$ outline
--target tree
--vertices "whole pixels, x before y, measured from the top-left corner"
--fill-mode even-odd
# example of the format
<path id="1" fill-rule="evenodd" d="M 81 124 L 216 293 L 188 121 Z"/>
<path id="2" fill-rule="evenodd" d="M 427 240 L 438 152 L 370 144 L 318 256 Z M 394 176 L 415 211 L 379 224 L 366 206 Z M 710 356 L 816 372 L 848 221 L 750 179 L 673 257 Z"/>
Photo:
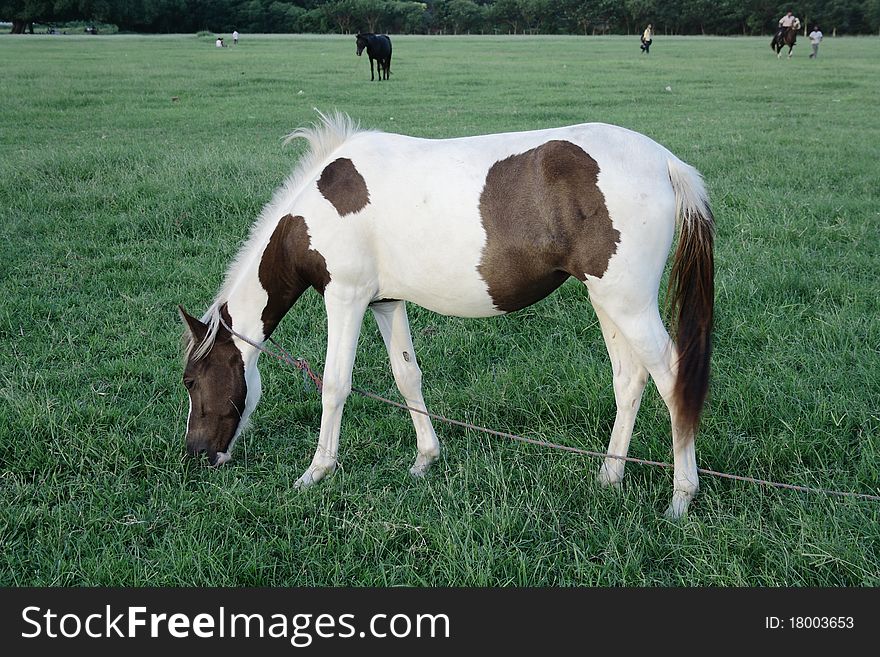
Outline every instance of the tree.
<path id="1" fill-rule="evenodd" d="M 33 31 L 33 23 L 53 23 L 66 21 L 84 17 L 77 0 L 0 0 L 0 15 L 5 19 L 12 21 L 12 34 L 21 34 L 28 30 Z"/>
<path id="2" fill-rule="evenodd" d="M 358 31 L 369 32 L 380 32 L 379 26 L 381 21 L 387 21 L 388 17 L 388 3 L 383 0 L 360 0 L 356 19 L 359 26 Z M 361 30 L 360 27 L 365 27 L 365 30 Z"/>
<path id="3" fill-rule="evenodd" d="M 14 34 L 32 30 L 33 23 L 56 24 L 74 20 L 91 20 L 116 24 L 120 29 L 144 32 L 191 32 L 203 29 L 226 32 L 234 28 L 270 32 L 352 32 L 356 30 L 403 32 L 425 32 L 435 29 L 455 33 L 491 30 L 512 33 L 596 33 L 640 31 L 649 21 L 659 33 L 688 34 L 768 34 L 789 5 L 777 0 L 361 0 L 0 0 L 0 18 L 12 21 Z M 799 0 L 791 6 L 807 28 L 818 22 L 830 33 L 876 33 L 880 28 L 880 0 Z"/>
<path id="4" fill-rule="evenodd" d="M 485 18 L 484 9 L 471 0 L 438 0 L 435 4 L 435 17 L 438 23 L 446 30 L 454 34 L 463 33 L 469 33 L 473 31 L 481 31 Z"/>
<path id="5" fill-rule="evenodd" d="M 623 5 L 623 17 L 626 27 L 626 31 L 628 34 L 634 30 L 638 32 L 640 27 L 649 23 L 657 23 L 657 17 L 655 14 L 655 4 L 653 0 L 624 0 Z"/>
<path id="6" fill-rule="evenodd" d="M 523 31 L 541 31 L 545 32 L 552 31 L 551 25 L 555 24 L 555 20 L 553 3 L 549 0 L 517 0 L 517 6 L 523 21 Z"/>
<path id="7" fill-rule="evenodd" d="M 592 15 L 588 6 L 583 0 L 560 0 L 559 7 L 565 30 L 572 33 L 580 33 L 587 34 L 592 21 Z"/>
<path id="8" fill-rule="evenodd" d="M 275 32 L 292 33 L 303 31 L 303 21 L 307 10 L 300 6 L 287 2 L 281 2 L 276 0 L 269 5 L 268 12 L 270 28 L 269 31 Z"/>
<path id="9" fill-rule="evenodd" d="M 497 0 L 490 6 L 489 13 L 490 18 L 496 25 L 505 26 L 514 34 L 518 33 L 523 20 L 517 0 Z"/>
<path id="10" fill-rule="evenodd" d="M 865 24 L 866 31 L 872 32 L 880 32 L 880 0 L 865 0 L 864 6 Z"/>
<path id="11" fill-rule="evenodd" d="M 394 32 L 415 33 L 423 33 L 427 31 L 429 17 L 427 4 L 423 2 L 407 1 L 398 1 L 389 2 L 389 9 L 392 25 L 389 29 Z"/>
<path id="12" fill-rule="evenodd" d="M 334 0 L 320 7 L 328 22 L 332 26 L 336 26 L 341 33 L 348 34 L 352 33 L 352 28 L 359 14 L 359 9 L 357 0 Z"/>

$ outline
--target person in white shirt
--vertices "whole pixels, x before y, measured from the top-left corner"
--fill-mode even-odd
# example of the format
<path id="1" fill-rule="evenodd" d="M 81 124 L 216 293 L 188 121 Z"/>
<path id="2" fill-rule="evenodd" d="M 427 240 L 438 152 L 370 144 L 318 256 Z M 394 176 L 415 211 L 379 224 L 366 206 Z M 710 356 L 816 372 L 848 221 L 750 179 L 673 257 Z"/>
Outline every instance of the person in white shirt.
<path id="1" fill-rule="evenodd" d="M 793 13 L 790 9 L 779 21 L 779 27 L 792 27 L 798 19 L 793 15 Z"/>
<path id="2" fill-rule="evenodd" d="M 823 34 L 820 29 L 818 25 L 815 25 L 809 36 L 810 39 L 812 51 L 808 58 L 817 58 L 819 45 L 823 38 Z"/>
<path id="3" fill-rule="evenodd" d="M 649 54 L 649 49 L 652 42 L 653 33 L 653 29 L 651 24 L 649 24 L 646 29 L 645 29 L 641 38 L 641 44 L 640 48 L 645 54 Z"/>
<path id="4" fill-rule="evenodd" d="M 239 37 L 239 33 L 236 29 L 232 34 L 233 41 L 233 45 L 237 45 Z"/>

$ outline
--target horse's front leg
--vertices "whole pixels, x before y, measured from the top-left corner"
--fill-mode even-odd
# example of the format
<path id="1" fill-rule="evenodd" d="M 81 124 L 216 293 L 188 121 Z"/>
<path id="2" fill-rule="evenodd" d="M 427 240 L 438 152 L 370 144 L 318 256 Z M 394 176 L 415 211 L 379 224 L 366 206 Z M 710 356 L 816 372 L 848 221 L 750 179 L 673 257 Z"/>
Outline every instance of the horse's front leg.
<path id="1" fill-rule="evenodd" d="M 422 392 L 422 376 L 415 354 L 405 305 L 402 301 L 376 303 L 371 307 L 388 352 L 396 384 L 408 407 L 415 410 L 409 411 L 416 430 L 418 452 L 415 463 L 409 470 L 412 475 L 418 477 L 424 475 L 432 463 L 439 457 L 440 445 L 430 418 L 425 414 L 427 411 Z"/>
<path id="2" fill-rule="evenodd" d="M 374 67 L 373 58 L 370 56 L 369 58 L 371 70 L 371 81 L 374 81 Z"/>
<path id="3" fill-rule="evenodd" d="M 325 292 L 325 305 L 327 316 L 328 335 L 322 394 L 322 413 L 318 445 L 311 464 L 294 485 L 299 488 L 310 486 L 335 470 L 336 466 L 342 415 L 345 402 L 351 390 L 352 371 L 357 343 L 367 302 L 353 291 L 331 292 L 332 283 Z"/>

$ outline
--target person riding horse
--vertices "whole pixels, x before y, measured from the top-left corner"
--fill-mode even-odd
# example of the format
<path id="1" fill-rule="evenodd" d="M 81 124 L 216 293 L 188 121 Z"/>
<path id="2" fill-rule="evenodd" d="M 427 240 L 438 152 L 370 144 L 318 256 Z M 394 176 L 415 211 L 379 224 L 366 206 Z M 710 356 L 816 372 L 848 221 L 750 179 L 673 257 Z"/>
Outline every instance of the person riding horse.
<path id="1" fill-rule="evenodd" d="M 780 57 L 782 48 L 787 44 L 789 47 L 789 59 L 791 56 L 792 50 L 796 42 L 797 35 L 797 31 L 801 26 L 799 19 L 793 15 L 793 12 L 789 10 L 779 21 L 778 28 L 771 41 L 771 49 Z"/>
<path id="2" fill-rule="evenodd" d="M 774 37 L 776 41 L 781 40 L 787 29 L 796 29 L 799 27 L 800 23 L 799 19 L 793 15 L 793 13 L 790 9 L 778 22 L 778 28 Z"/>

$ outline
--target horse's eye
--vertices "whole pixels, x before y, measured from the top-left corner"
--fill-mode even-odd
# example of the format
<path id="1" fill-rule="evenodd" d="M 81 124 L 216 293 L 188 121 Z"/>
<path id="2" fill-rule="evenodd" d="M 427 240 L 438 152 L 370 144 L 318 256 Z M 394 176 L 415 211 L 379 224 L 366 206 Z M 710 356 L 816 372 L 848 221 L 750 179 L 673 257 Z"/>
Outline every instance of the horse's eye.
<path id="1" fill-rule="evenodd" d="M 195 383 L 194 379 L 188 378 L 187 378 L 182 381 L 187 389 L 191 389 Z"/>

